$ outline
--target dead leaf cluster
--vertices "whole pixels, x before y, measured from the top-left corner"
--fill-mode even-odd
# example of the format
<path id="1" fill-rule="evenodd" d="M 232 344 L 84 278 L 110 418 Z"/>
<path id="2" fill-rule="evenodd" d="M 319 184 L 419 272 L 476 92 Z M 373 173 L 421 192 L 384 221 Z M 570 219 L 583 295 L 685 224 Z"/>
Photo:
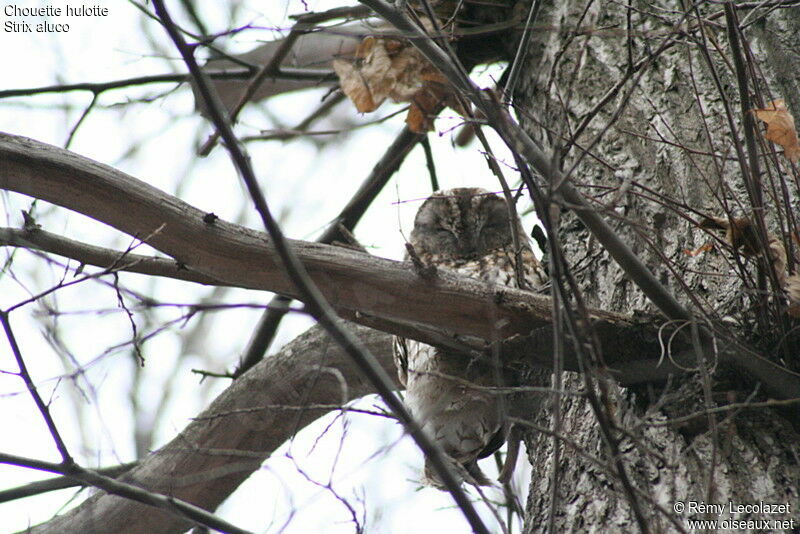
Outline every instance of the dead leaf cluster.
<path id="1" fill-rule="evenodd" d="M 700 223 L 699 228 L 726 230 L 725 240 L 732 246 L 734 250 L 744 256 L 750 257 L 758 255 L 762 248 L 759 242 L 754 224 L 747 217 L 711 217 L 707 217 Z M 770 241 L 777 239 L 773 236 L 769 235 Z"/>
<path id="2" fill-rule="evenodd" d="M 725 230 L 725 239 L 732 247 L 735 252 L 746 257 L 754 257 L 762 254 L 763 248 L 760 244 L 754 224 L 748 217 L 706 217 L 698 226 L 702 228 Z M 772 234 L 767 234 L 767 256 L 772 266 L 779 283 L 786 293 L 789 303 L 787 313 L 794 317 L 800 317 L 800 275 L 796 274 L 787 277 L 787 255 L 786 248 L 778 237 Z M 691 255 L 696 255 L 708 249 L 704 246 L 696 251 L 686 251 Z"/>
<path id="3" fill-rule="evenodd" d="M 766 248 L 762 244 L 752 220 L 746 217 L 722 217 L 708 216 L 699 223 L 700 228 L 724 230 L 726 242 L 730 244 L 736 254 L 746 257 L 755 257 L 765 253 L 773 269 L 778 282 L 786 294 L 788 301 L 787 314 L 800 318 L 800 274 L 788 274 L 787 269 L 787 254 L 785 246 L 779 238 L 772 234 L 767 234 Z M 797 163 L 800 158 L 800 144 L 792 115 L 788 110 L 783 99 L 776 99 L 763 108 L 752 110 L 756 117 L 767 125 L 767 130 L 764 135 L 766 139 L 780 145 L 784 150 L 784 154 L 790 161 Z M 697 249 L 684 251 L 687 255 L 696 256 L 713 248 L 712 243 L 707 243 Z"/>
<path id="4" fill-rule="evenodd" d="M 408 102 L 410 106 L 406 121 L 412 132 L 421 133 L 432 130 L 434 117 L 440 106 L 446 105 L 458 110 L 458 103 L 452 88 L 445 78 L 410 42 L 396 39 L 368 36 L 358 45 L 353 58 L 334 60 L 333 67 L 339 78 L 341 88 L 353 103 L 358 111 L 363 113 L 375 111 L 387 98 L 397 103 Z"/>

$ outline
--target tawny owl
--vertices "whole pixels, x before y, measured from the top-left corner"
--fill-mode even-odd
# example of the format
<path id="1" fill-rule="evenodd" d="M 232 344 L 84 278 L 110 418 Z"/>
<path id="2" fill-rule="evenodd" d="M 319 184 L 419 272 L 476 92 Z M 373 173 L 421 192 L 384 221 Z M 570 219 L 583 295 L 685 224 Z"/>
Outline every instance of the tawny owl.
<path id="1" fill-rule="evenodd" d="M 496 374 L 490 365 L 472 360 L 468 355 L 437 349 L 429 345 L 403 338 L 395 338 L 395 361 L 401 383 L 406 386 L 405 401 L 412 414 L 450 459 L 461 478 L 470 483 L 484 485 L 489 483 L 476 462 L 490 455 L 503 445 L 508 428 L 504 421 L 501 400 L 486 387 L 496 385 Z M 520 256 L 526 289 L 538 290 L 546 283 L 547 277 L 533 254 L 519 220 L 510 221 L 507 204 L 503 198 L 480 188 L 458 188 L 435 193 L 422 204 L 417 213 L 409 242 L 424 263 L 452 270 L 492 284 L 519 287 L 514 267 L 516 262 L 511 225 L 517 225 L 522 248 Z M 426 462 L 423 482 L 439 487 L 440 483 Z"/>

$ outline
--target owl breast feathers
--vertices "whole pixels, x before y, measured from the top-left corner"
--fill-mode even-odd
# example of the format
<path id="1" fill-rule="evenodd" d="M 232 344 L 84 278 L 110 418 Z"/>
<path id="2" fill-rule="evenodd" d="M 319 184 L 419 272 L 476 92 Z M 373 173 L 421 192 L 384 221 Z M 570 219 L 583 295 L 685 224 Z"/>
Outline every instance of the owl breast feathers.
<path id="1" fill-rule="evenodd" d="M 497 385 L 497 371 L 486 362 L 478 362 L 468 355 L 438 349 L 426 344 L 403 338 L 395 338 L 395 361 L 401 383 L 406 386 L 406 403 L 412 414 L 428 434 L 452 461 L 456 472 L 468 483 L 483 485 L 490 483 L 478 466 L 477 461 L 495 452 L 505 441 L 507 430 L 502 411 L 502 401 L 490 389 Z M 505 199 L 480 188 L 458 188 L 435 193 L 423 203 L 417 213 L 410 241 L 421 261 L 493 284 L 537 290 L 546 283 L 547 277 L 533 254 L 519 219 L 511 221 Z M 431 486 L 442 487 L 426 461 L 423 481 Z M 513 243 L 512 224 L 516 226 L 521 248 L 517 255 Z M 518 258 L 522 269 L 514 269 Z"/>

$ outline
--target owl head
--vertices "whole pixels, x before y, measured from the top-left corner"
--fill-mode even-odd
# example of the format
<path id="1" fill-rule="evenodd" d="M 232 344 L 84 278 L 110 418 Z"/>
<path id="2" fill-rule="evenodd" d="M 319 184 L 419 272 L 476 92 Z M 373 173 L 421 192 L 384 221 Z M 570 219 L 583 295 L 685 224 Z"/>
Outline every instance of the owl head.
<path id="1" fill-rule="evenodd" d="M 507 205 L 504 199 L 482 188 L 456 188 L 437 192 L 427 199 L 418 210 L 410 240 L 418 254 L 435 256 L 445 259 L 478 259 L 493 251 L 512 246 L 512 233 Z M 516 220 L 521 235 L 524 236 L 520 222 Z"/>

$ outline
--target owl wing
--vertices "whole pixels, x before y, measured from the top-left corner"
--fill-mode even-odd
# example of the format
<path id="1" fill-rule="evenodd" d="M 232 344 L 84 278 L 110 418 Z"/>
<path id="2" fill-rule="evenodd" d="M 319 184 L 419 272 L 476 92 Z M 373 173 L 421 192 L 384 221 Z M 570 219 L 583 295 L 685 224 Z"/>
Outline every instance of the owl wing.
<path id="1" fill-rule="evenodd" d="M 541 291 L 546 288 L 549 282 L 549 278 L 542 265 L 534 255 L 531 249 L 527 247 L 521 251 L 520 257 L 523 267 L 523 271 L 530 290 L 535 291 Z"/>
<path id="2" fill-rule="evenodd" d="M 472 361 L 469 355 L 444 352 L 430 345 L 409 339 L 398 339 L 395 345 L 395 360 L 401 381 L 405 381 L 406 389 L 405 402 L 411 413 L 431 438 L 436 442 L 451 461 L 457 474 L 470 483 L 484 485 L 490 482 L 477 466 L 477 458 L 489 455 L 503 445 L 505 429 L 500 413 L 497 397 L 482 388 L 493 385 L 493 374 L 478 369 L 481 365 Z M 426 484 L 441 487 L 440 481 L 427 462 L 422 481 Z"/>

